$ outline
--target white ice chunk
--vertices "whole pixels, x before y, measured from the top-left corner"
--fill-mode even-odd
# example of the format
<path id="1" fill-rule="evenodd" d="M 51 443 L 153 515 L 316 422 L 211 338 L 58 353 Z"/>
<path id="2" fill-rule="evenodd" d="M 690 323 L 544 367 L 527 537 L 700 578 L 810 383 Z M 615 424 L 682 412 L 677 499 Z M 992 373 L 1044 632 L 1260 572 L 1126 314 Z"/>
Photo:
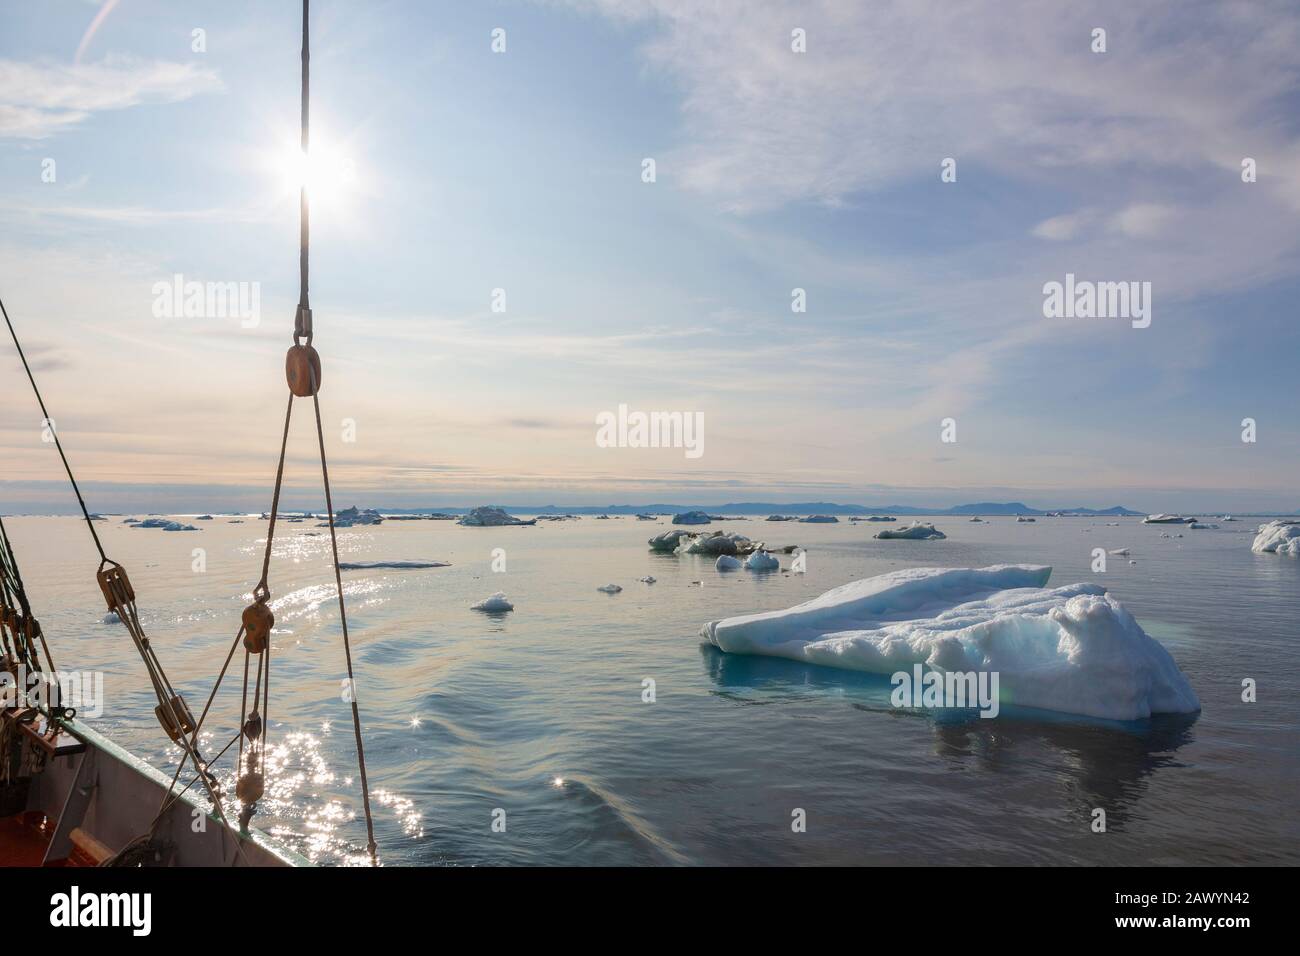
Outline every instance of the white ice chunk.
<path id="1" fill-rule="evenodd" d="M 507 600 L 503 592 L 496 592 L 491 596 L 471 606 L 471 609 L 480 611 L 493 612 L 505 612 L 514 610 L 514 605 Z"/>
<path id="2" fill-rule="evenodd" d="M 772 571 L 781 569 L 779 560 L 768 553 L 764 551 L 755 551 L 745 560 L 744 565 L 745 568 L 752 571 Z"/>
<path id="3" fill-rule="evenodd" d="M 728 554 L 724 554 L 719 556 L 715 564 L 716 571 L 728 571 L 740 569 L 743 563 L 737 558 Z"/>
<path id="4" fill-rule="evenodd" d="M 1300 521 L 1276 520 L 1260 525 L 1251 550 L 1258 553 L 1273 553 L 1300 557 Z"/>
<path id="5" fill-rule="evenodd" d="M 659 533 L 647 541 L 652 551 L 669 552 L 676 551 L 682 537 L 690 537 L 693 533 L 680 529 L 676 529 Z"/>
<path id="6" fill-rule="evenodd" d="M 699 554 L 708 556 L 719 555 L 733 555 L 748 551 L 752 545 L 750 539 L 737 533 L 718 532 L 713 534 L 697 536 L 685 543 L 682 552 L 686 554 Z"/>
<path id="7" fill-rule="evenodd" d="M 1141 719 L 1158 712 L 1191 713 L 1201 709 L 1196 694 L 1167 651 L 1144 632 L 1131 615 L 1098 585 L 1084 583 L 1049 589 L 1050 566 L 1002 565 L 978 569 L 913 568 L 852 582 L 795 607 L 710 622 L 701 629 L 701 637 L 725 652 L 776 656 L 809 663 L 884 674 L 907 671 L 918 663 L 943 671 L 999 672 L 1001 703 L 1117 720 Z"/>

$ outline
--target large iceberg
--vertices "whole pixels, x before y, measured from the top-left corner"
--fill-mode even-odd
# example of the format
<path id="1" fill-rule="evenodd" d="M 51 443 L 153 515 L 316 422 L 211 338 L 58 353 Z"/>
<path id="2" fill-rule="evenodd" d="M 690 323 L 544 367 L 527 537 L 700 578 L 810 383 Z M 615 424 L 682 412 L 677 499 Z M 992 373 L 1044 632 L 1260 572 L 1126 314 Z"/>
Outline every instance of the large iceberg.
<path id="1" fill-rule="evenodd" d="M 701 525 L 711 523 L 713 519 L 707 513 L 700 511 L 689 511 L 676 514 L 672 520 L 672 524 L 679 525 Z"/>
<path id="2" fill-rule="evenodd" d="M 1186 517 L 1174 514 L 1157 513 L 1149 515 L 1143 519 L 1143 524 L 1190 524 L 1198 522 L 1195 517 Z"/>
<path id="3" fill-rule="evenodd" d="M 1275 520 L 1261 525 L 1252 545 L 1252 551 L 1259 553 L 1273 553 L 1300 557 L 1300 521 Z"/>
<path id="4" fill-rule="evenodd" d="M 1157 713 L 1194 713 L 1201 709 L 1196 695 L 1168 652 L 1142 630 L 1130 613 L 1098 585 L 1081 583 L 1048 589 L 1050 566 L 1001 565 L 977 569 L 912 568 L 852 582 L 790 609 L 733 617 L 703 625 L 701 637 L 724 652 L 776 656 L 808 663 L 883 674 L 909 671 L 916 663 L 944 672 L 998 672 L 1001 704 L 1045 709 L 1105 719 L 1135 720 Z"/>
<path id="5" fill-rule="evenodd" d="M 502 508 L 491 506 L 481 506 L 474 509 L 460 519 L 458 523 L 463 526 L 482 527 L 519 526 L 536 525 L 536 519 L 519 519 L 509 514 Z"/>
<path id="6" fill-rule="evenodd" d="M 877 539 L 945 539 L 946 535 L 936 529 L 933 524 L 916 521 L 904 528 L 890 529 L 884 529 L 873 536 Z"/>

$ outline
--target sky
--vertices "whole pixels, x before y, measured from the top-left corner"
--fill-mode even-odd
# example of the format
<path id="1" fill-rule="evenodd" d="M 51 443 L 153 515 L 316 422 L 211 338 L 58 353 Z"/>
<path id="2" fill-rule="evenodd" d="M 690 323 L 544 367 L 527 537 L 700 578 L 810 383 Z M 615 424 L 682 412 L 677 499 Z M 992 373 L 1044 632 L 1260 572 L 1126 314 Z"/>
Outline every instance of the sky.
<path id="1" fill-rule="evenodd" d="M 324 370 L 321 398 L 336 504 L 387 507 L 528 503 L 823 501 L 943 505 L 987 500 L 1169 511 L 1292 511 L 1300 507 L 1297 293 L 1300 289 L 1300 7 L 1291 2 L 999 3 L 598 0 L 501 3 L 314 0 L 312 23 L 312 306 Z M 297 299 L 297 191 L 300 8 L 293 2 L 0 1 L 0 290 L 93 511 L 193 511 L 268 508 L 286 394 L 282 368 Z M 68 512 L 76 507 L 11 345 L 0 348 L 5 400 L 0 406 L 0 511 Z M 1150 282 L 1151 321 L 1044 316 L 1045 283 Z M 596 418 L 619 407 L 702 416 L 704 449 L 601 447 Z M 167 315 L 157 290 L 174 278 L 257 289 L 257 317 Z M 290 442 L 287 505 L 321 507 L 310 405 L 299 403 Z"/>

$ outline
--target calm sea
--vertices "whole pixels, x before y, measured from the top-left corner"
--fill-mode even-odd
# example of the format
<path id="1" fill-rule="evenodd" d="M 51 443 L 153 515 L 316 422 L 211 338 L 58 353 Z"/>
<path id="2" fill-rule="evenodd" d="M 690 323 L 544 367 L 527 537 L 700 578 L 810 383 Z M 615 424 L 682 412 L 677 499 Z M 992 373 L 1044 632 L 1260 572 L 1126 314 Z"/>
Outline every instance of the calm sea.
<path id="1" fill-rule="evenodd" d="M 712 525 L 809 552 L 806 575 L 717 573 L 707 559 L 651 554 L 644 542 L 669 522 L 586 519 L 519 528 L 464 528 L 448 522 L 394 522 L 340 532 L 345 561 L 441 560 L 451 567 L 344 573 L 379 845 L 388 865 L 579 864 L 1212 864 L 1300 862 L 1295 802 L 1300 764 L 1296 719 L 1300 560 L 1250 552 L 1255 519 L 1202 531 L 1143 525 L 1136 519 L 1040 518 L 1036 523 L 935 517 L 946 541 L 875 541 L 871 524 L 816 525 L 745 520 Z M 700 623 L 728 615 L 790 606 L 847 581 L 908 566 L 980 566 L 1008 561 L 1051 564 L 1054 584 L 1099 579 L 1173 655 L 1203 702 L 1201 715 L 1119 725 L 1041 713 L 955 721 L 889 708 L 887 679 L 763 658 L 727 656 L 700 646 Z M 277 615 L 270 720 L 275 780 L 255 822 L 323 864 L 354 862 L 365 843 L 349 710 L 340 693 L 344 664 L 325 531 L 309 521 L 279 525 L 271 581 Z M 98 524 L 109 554 L 129 569 L 156 652 L 197 713 L 219 669 L 260 566 L 266 522 L 219 517 L 188 533 L 133 529 L 115 517 Z M 93 576 L 98 563 L 83 525 L 70 518 L 16 517 L 6 521 L 33 604 L 61 669 L 103 670 L 106 701 L 97 729 L 169 771 L 177 759 L 152 718 L 153 700 L 123 626 L 108 622 Z M 235 735 L 237 676 L 207 724 L 206 747 L 214 753 Z M 504 591 L 517 610 L 497 617 L 469 609 L 494 591 Z M 1101 576 L 1089 570 L 1095 547 L 1132 550 Z M 1258 702 L 1240 701 L 1244 678 L 1258 681 Z M 1091 832 L 1094 807 L 1106 810 L 1107 833 Z M 806 832 L 791 830 L 794 811 L 805 811 Z M 655 702 L 642 700 L 646 679 L 654 680 Z"/>

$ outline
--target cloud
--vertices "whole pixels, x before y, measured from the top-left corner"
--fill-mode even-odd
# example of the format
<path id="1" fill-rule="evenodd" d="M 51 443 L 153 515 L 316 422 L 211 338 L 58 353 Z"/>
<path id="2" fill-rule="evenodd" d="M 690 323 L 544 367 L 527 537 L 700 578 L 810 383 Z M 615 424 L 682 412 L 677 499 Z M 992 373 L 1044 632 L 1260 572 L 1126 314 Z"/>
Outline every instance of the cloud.
<path id="1" fill-rule="evenodd" d="M 904 179 L 937 179 L 942 157 L 957 157 L 960 167 L 994 166 L 1017 178 L 1064 168 L 1116 168 L 1132 164 L 1188 169 L 1214 168 L 1236 177 L 1243 155 L 1255 156 L 1278 180 L 1294 207 L 1300 208 L 1300 174 L 1289 160 L 1296 143 L 1285 105 L 1296 84 L 1300 8 L 1285 2 L 1234 5 L 1176 0 L 1139 4 L 1103 3 L 1085 19 L 1034 0 L 965 5 L 939 0 L 896 0 L 869 4 L 668 0 L 571 0 L 581 8 L 655 27 L 643 53 L 682 87 L 685 142 L 660 160 L 660 175 L 715 198 L 722 206 L 745 212 L 801 201 L 836 205 L 854 193 Z M 1108 28 L 1109 52 L 1097 55 L 1088 49 L 1095 20 Z M 807 53 L 791 52 L 791 29 L 806 29 Z"/>
<path id="2" fill-rule="evenodd" d="M 1055 216 L 1041 222 L 1032 229 L 1032 234 L 1037 237 L 1054 241 L 1063 241 L 1076 238 L 1086 226 L 1094 220 L 1095 216 L 1091 210 L 1081 210 L 1076 212 Z"/>
<path id="3" fill-rule="evenodd" d="M 143 104 L 178 102 L 201 94 L 219 91 L 223 86 L 216 71 L 197 64 L 144 60 L 129 56 L 112 55 L 96 63 L 67 64 L 48 60 L 30 61 L 0 59 L 0 137 L 44 139 L 80 124 L 96 112 L 124 109 Z"/>
<path id="4" fill-rule="evenodd" d="M 1153 238 L 1163 233 L 1177 212 L 1172 206 L 1155 203 L 1136 203 L 1126 207 L 1115 214 L 1110 221 L 1111 228 L 1125 236 L 1132 238 Z"/>

